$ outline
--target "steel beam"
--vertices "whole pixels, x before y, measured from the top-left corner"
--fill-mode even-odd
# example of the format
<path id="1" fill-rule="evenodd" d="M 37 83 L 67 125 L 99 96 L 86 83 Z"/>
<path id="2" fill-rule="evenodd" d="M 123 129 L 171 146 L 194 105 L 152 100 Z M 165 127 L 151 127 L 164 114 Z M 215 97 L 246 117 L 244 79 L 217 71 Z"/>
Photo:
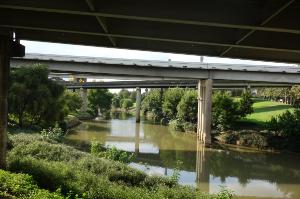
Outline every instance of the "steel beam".
<path id="1" fill-rule="evenodd" d="M 149 37 L 132 35 L 114 34 L 105 33 L 89 32 L 73 30 L 58 29 L 46 28 L 36 27 L 26 26 L 12 25 L 4 24 L 0 24 L 0 27 L 6 28 L 19 29 L 38 31 L 65 33 L 84 35 L 95 36 L 100 36 L 109 37 L 130 39 L 141 40 L 155 41 L 162 42 L 166 42 L 184 44 L 200 45 L 211 46 L 224 47 L 228 47 L 246 49 L 259 50 L 268 51 L 279 52 L 296 53 L 300 55 L 300 50 L 292 49 L 273 48 L 269 47 L 254 46 L 244 45 L 235 44 L 221 43 L 212 42 L 198 41 L 187 40 L 171 39 L 167 38 Z"/>
<path id="2" fill-rule="evenodd" d="M 286 3 L 270 16 L 259 25 L 262 26 L 263 26 L 269 22 L 275 17 L 288 7 L 296 0 L 291 0 Z M 250 36 L 255 32 L 257 31 L 253 29 L 247 33 L 240 39 L 236 42 L 234 43 L 238 45 L 239 44 Z M 222 56 L 223 56 L 233 48 L 234 47 L 230 47 L 228 48 L 219 55 Z"/>
<path id="3" fill-rule="evenodd" d="M 102 28 L 105 33 L 109 33 L 107 26 L 105 22 L 105 18 L 98 16 L 96 16 L 96 18 L 99 24 Z M 91 1 L 93 0 L 86 0 L 87 3 L 91 11 L 96 12 L 96 10 L 93 2 Z M 108 37 L 108 38 L 114 47 L 116 46 L 116 43 L 113 37 L 109 36 Z"/>
<path id="4" fill-rule="evenodd" d="M 90 12 L 74 10 L 68 10 L 58 9 L 46 8 L 36 7 L 24 6 L 10 5 L 6 5 L 2 4 L 0 7 L 1 8 L 20 10 L 30 11 L 43 12 L 53 13 L 68 14 L 74 15 L 91 16 L 97 16 L 101 17 L 112 18 L 132 20 L 146 21 L 155 22 L 172 23 L 177 24 L 183 24 L 190 25 L 203 26 L 223 28 L 239 29 L 252 30 L 261 31 L 278 32 L 296 34 L 300 34 L 300 30 L 270 27 L 253 26 L 249 25 L 235 24 L 220 23 L 216 22 L 198 21 L 189 20 L 173 19 L 164 18 L 150 17 L 135 16 L 129 15 L 114 14 L 110 13 L 94 12 Z"/>

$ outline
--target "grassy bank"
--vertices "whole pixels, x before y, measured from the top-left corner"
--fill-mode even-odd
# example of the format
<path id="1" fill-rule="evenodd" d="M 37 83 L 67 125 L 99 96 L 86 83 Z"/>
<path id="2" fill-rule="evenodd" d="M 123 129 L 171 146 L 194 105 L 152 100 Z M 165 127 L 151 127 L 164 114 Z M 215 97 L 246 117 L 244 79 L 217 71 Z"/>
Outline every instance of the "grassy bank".
<path id="1" fill-rule="evenodd" d="M 22 178 L 29 179 L 29 186 L 33 186 L 37 193 L 43 193 L 50 194 L 49 198 L 58 198 L 62 197 L 77 198 L 91 198 L 96 199 L 101 198 L 105 199 L 140 198 L 196 198 L 231 198 L 229 194 L 225 191 L 215 195 L 206 195 L 191 187 L 179 185 L 174 179 L 170 178 L 155 176 L 149 176 L 142 172 L 129 167 L 125 164 L 91 155 L 90 153 L 80 151 L 74 148 L 42 137 L 36 134 L 21 134 L 11 135 L 9 145 L 10 149 L 8 155 L 8 171 L 15 173 L 22 173 L 27 175 L 20 175 L 9 173 L 3 173 L 4 176 L 16 176 Z M 1 172 L 0 177 L 2 180 L 0 190 L 16 197 L 14 198 L 23 198 L 14 191 L 8 190 L 7 186 L 2 184 L 9 184 L 11 177 L 1 178 Z M 46 198 L 34 196 L 30 198 Z M 25 186 L 24 191 L 28 195 L 27 191 Z M 57 196 L 51 196 L 56 194 Z"/>
<path id="2" fill-rule="evenodd" d="M 260 123 L 264 123 L 270 120 L 272 116 L 277 116 L 283 113 L 288 110 L 293 110 L 292 106 L 279 102 L 272 101 L 256 100 L 254 104 L 253 105 L 254 113 L 246 117 L 246 120 L 255 122 Z"/>

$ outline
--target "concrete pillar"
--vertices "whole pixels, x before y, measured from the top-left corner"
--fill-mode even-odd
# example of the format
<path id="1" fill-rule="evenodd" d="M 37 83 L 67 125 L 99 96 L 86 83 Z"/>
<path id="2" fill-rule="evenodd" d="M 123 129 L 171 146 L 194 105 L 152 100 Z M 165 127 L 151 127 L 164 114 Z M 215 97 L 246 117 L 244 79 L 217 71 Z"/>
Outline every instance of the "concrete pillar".
<path id="1" fill-rule="evenodd" d="M 209 168 L 205 160 L 206 158 L 205 149 L 205 145 L 199 140 L 197 140 L 197 144 L 196 161 L 196 179 L 197 187 L 203 192 L 209 193 L 210 189 L 209 188 L 209 176 L 210 178 Z"/>
<path id="2" fill-rule="evenodd" d="M 10 38 L 9 36 L 5 36 L 0 34 L 0 169 L 5 169 L 6 167 L 6 161 L 7 139 L 7 118 L 8 110 L 7 112 L 8 106 L 7 98 L 8 96 L 8 80 L 9 76 L 10 64 L 9 48 Z"/>
<path id="3" fill-rule="evenodd" d="M 138 86 L 138 88 L 136 88 L 136 122 L 139 123 L 140 121 L 140 117 L 141 101 L 141 90 Z"/>
<path id="4" fill-rule="evenodd" d="M 82 104 L 81 111 L 86 112 L 88 107 L 88 102 L 87 93 L 87 89 L 81 88 L 80 89 L 80 93 L 82 100 L 83 103 Z"/>
<path id="5" fill-rule="evenodd" d="M 212 144 L 211 143 L 211 125 L 212 105 L 212 82 L 211 78 L 206 80 L 199 80 L 198 85 L 198 117 L 197 132 L 197 136 L 199 140 L 208 145 Z"/>
<path id="6" fill-rule="evenodd" d="M 135 153 L 137 157 L 139 153 L 140 143 L 140 125 L 141 124 L 137 123 L 135 129 Z"/>

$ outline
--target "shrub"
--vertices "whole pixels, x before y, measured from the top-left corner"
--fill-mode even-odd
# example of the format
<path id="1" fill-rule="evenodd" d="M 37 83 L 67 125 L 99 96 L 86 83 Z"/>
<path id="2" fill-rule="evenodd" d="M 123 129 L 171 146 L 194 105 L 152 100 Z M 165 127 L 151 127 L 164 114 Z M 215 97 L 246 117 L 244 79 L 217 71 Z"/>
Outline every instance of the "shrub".
<path id="1" fill-rule="evenodd" d="M 184 131 L 183 126 L 183 122 L 179 119 L 173 119 L 175 120 L 171 120 L 169 123 L 169 126 L 172 130 L 177 131 Z"/>
<path id="2" fill-rule="evenodd" d="M 187 90 L 184 94 L 179 103 L 177 107 L 177 118 L 181 119 L 183 121 L 192 123 L 196 123 L 197 121 L 198 102 L 198 98 L 197 93 L 195 90 Z"/>
<path id="3" fill-rule="evenodd" d="M 240 137 L 239 142 L 240 140 L 240 145 L 251 147 L 255 147 L 259 149 L 262 149 L 266 147 L 267 145 L 267 138 L 265 136 L 261 135 L 258 133 L 251 133 L 247 134 L 241 134 Z"/>
<path id="4" fill-rule="evenodd" d="M 253 113 L 254 109 L 253 111 L 253 104 L 254 102 L 252 98 L 251 98 L 252 96 L 250 91 L 248 89 L 247 91 L 242 93 L 241 98 L 239 102 L 239 109 L 240 115 L 241 117 L 245 117 L 247 115 Z"/>
<path id="5" fill-rule="evenodd" d="M 124 163 L 129 163 L 133 161 L 135 157 L 135 154 L 133 153 L 130 154 L 130 153 L 123 151 L 119 150 L 114 146 L 111 148 L 107 149 L 107 150 L 100 153 L 99 156 L 102 157 L 112 160 Z"/>
<path id="6" fill-rule="evenodd" d="M 131 99 L 122 99 L 121 102 L 121 107 L 126 110 L 127 110 L 134 105 L 133 104 L 133 103 Z"/>
<path id="7" fill-rule="evenodd" d="M 60 194 L 59 190 L 53 193 L 43 189 L 40 189 L 33 180 L 32 177 L 26 174 L 14 174 L 6 171 L 0 170 L 0 198 L 8 199 L 13 198 L 39 199 L 49 198 L 50 199 L 62 199 L 66 198 L 64 197 Z"/>
<path id="8" fill-rule="evenodd" d="M 64 133 L 62 129 L 56 125 L 56 126 L 52 128 L 52 127 L 47 128 L 49 129 L 43 129 L 41 132 L 42 137 L 55 140 L 56 141 L 61 142 L 64 137 L 65 134 Z"/>
<path id="9" fill-rule="evenodd" d="M 183 128 L 185 132 L 196 132 L 197 130 L 197 124 L 192 123 L 188 122 L 184 122 L 186 123 L 183 123 Z"/>
<path id="10" fill-rule="evenodd" d="M 216 139 L 223 143 L 230 144 L 236 144 L 239 139 L 240 135 L 240 133 L 239 132 L 231 131 L 225 131 L 227 132 L 223 132 L 215 138 L 218 138 Z"/>
<path id="11" fill-rule="evenodd" d="M 169 119 L 175 119 L 177 114 L 177 107 L 184 93 L 184 89 L 180 88 L 170 88 L 165 91 L 164 96 L 162 107 L 162 110 L 165 116 Z"/>
<path id="12" fill-rule="evenodd" d="M 222 131 L 227 130 L 232 128 L 235 123 L 240 117 L 239 109 L 239 105 L 238 102 L 234 102 L 232 98 L 230 97 L 228 93 L 224 92 L 217 92 L 213 95 L 212 112 L 212 124 L 218 131 Z"/>
<path id="13" fill-rule="evenodd" d="M 154 176 L 148 176 L 144 173 L 135 169 L 131 168 L 124 164 L 106 159 L 93 156 L 88 153 L 81 152 L 71 147 L 66 146 L 49 139 L 44 139 L 39 135 L 11 135 L 13 147 L 8 154 L 8 169 L 15 172 L 30 174 L 40 187 L 53 191 L 61 188 L 61 193 L 67 196 L 70 195 L 70 198 L 82 197 L 86 199 L 114 199 L 137 198 L 151 199 L 170 198 L 179 199 L 202 198 L 203 194 L 199 193 L 195 188 L 182 186 L 179 185 L 169 178 Z M 206 198 L 222 198 L 216 195 L 211 195 Z"/>

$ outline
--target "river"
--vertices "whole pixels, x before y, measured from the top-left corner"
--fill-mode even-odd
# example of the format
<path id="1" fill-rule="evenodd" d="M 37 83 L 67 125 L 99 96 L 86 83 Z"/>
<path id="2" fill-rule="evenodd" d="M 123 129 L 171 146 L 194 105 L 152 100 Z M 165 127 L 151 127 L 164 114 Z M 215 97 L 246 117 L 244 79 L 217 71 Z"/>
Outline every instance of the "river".
<path id="1" fill-rule="evenodd" d="M 72 141 L 81 142 L 89 141 L 95 139 L 99 141 L 108 147 L 114 146 L 120 149 L 136 153 L 136 160 L 129 165 L 151 174 L 166 175 L 171 176 L 174 168 L 178 165 L 178 161 L 182 162 L 181 166 L 179 183 L 187 185 L 197 186 L 200 190 L 211 193 L 218 192 L 222 185 L 234 191 L 236 198 L 265 198 L 300 198 L 300 155 L 294 154 L 284 154 L 263 152 L 241 149 L 234 147 L 217 146 L 210 148 L 206 148 L 198 142 L 194 134 L 185 134 L 177 132 L 173 132 L 166 126 L 155 124 L 148 121 L 143 121 L 139 124 L 135 124 L 135 117 L 123 117 L 123 119 L 118 118 L 107 120 L 88 121 L 83 123 L 74 130 L 67 138 Z"/>

